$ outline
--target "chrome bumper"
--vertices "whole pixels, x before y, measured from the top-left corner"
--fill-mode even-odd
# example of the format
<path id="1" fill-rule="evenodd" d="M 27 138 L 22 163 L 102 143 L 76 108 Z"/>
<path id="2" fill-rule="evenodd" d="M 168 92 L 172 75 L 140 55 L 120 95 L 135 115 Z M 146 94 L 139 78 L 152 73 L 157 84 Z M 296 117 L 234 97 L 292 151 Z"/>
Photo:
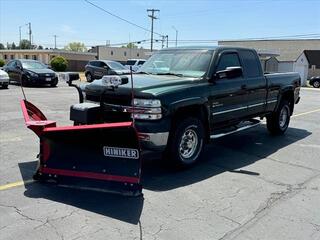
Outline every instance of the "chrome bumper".
<path id="1" fill-rule="evenodd" d="M 170 132 L 151 133 L 143 133 L 139 132 L 138 135 L 141 146 L 144 149 L 152 150 L 157 151 L 161 151 L 165 150 L 168 141 L 169 133 Z"/>

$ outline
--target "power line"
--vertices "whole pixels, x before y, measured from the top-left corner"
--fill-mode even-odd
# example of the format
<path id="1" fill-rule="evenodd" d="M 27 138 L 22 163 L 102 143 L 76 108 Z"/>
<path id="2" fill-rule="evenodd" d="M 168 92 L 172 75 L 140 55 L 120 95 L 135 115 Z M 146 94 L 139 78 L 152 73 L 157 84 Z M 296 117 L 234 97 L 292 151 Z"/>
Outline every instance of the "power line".
<path id="1" fill-rule="evenodd" d="M 86 2 L 99 9 L 108 14 L 125 22 L 129 24 L 144 30 L 150 32 L 151 32 L 150 30 L 137 24 L 123 18 L 113 13 L 112 13 L 105 9 L 87 0 L 83 0 Z M 162 36 L 162 34 L 155 32 L 153 33 L 156 34 L 160 36 Z"/>

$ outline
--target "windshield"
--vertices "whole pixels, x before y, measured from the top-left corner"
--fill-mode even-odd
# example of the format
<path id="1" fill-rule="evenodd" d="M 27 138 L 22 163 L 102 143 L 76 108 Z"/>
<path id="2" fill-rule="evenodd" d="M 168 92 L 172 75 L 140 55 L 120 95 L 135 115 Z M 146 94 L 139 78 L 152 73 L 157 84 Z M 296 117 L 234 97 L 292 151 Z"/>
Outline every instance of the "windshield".
<path id="1" fill-rule="evenodd" d="M 204 50 L 167 50 L 163 51 L 160 51 L 151 56 L 142 66 L 139 71 L 150 74 L 163 75 L 167 74 L 172 75 L 176 75 L 190 77 L 201 77 L 207 72 L 212 54 L 212 51 Z"/>
<path id="2" fill-rule="evenodd" d="M 35 61 L 22 61 L 21 64 L 22 62 L 22 67 L 26 69 L 48 69 L 46 68 L 48 67 L 43 64 L 39 62 Z"/>
<path id="3" fill-rule="evenodd" d="M 127 70 L 121 63 L 115 62 L 108 62 L 109 67 L 114 70 Z"/>

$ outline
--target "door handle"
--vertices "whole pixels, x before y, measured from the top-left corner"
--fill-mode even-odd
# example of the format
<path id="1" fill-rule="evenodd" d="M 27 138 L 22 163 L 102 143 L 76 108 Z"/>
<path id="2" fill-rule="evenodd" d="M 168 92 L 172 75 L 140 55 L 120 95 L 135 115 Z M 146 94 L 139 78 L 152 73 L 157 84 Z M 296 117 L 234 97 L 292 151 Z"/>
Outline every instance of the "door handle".
<path id="1" fill-rule="evenodd" d="M 247 85 L 246 84 L 242 84 L 244 85 L 241 85 L 241 89 L 243 90 L 247 89 Z"/>

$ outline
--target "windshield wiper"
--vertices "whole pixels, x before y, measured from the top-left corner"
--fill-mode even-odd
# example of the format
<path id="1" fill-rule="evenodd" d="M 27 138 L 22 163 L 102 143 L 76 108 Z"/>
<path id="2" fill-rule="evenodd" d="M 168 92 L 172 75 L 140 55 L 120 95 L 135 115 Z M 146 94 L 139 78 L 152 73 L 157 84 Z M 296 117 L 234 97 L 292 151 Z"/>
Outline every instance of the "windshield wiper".
<path id="1" fill-rule="evenodd" d="M 173 75 L 174 76 L 183 77 L 184 75 L 183 74 L 168 72 L 164 72 L 166 73 L 156 73 L 156 75 Z"/>

